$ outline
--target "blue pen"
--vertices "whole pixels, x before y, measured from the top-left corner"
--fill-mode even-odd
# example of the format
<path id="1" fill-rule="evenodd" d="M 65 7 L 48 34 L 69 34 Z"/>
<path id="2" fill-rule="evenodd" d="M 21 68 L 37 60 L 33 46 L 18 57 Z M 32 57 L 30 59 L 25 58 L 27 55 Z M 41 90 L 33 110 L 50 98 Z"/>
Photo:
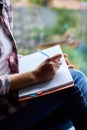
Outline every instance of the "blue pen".
<path id="1" fill-rule="evenodd" d="M 48 55 L 44 52 L 42 50 L 38 49 L 37 51 L 46 56 L 47 57 L 49 57 L 49 55 Z"/>

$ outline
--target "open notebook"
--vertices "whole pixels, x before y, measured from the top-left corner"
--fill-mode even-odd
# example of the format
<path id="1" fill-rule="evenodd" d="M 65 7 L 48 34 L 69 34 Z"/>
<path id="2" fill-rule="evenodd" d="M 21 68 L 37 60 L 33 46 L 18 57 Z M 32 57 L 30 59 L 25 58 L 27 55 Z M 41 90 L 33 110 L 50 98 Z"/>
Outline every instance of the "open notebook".
<path id="1" fill-rule="evenodd" d="M 57 70 L 57 72 L 53 79 L 49 81 L 42 83 L 41 83 L 31 86 L 28 87 L 19 91 L 19 101 L 20 101 L 36 97 L 40 96 L 54 92 L 59 91 L 66 88 L 71 87 L 74 85 L 73 80 L 66 63 L 64 57 L 62 57 L 62 64 L 59 70 Z M 35 68 L 47 58 L 49 58 L 45 55 L 44 55 L 38 51 L 34 53 L 23 57 L 19 59 L 19 72 L 22 73 L 24 72 L 33 70 Z M 44 50 L 41 50 L 48 55 L 50 56 L 48 57 L 54 56 L 54 55 L 59 53 L 63 54 L 60 46 L 58 45 L 51 47 Z"/>

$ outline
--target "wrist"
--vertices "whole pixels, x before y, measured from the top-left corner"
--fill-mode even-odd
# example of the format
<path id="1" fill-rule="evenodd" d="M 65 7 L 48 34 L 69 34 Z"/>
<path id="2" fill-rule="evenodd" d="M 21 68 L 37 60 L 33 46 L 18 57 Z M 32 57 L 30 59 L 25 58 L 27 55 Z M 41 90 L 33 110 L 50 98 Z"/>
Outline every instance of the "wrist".
<path id="1" fill-rule="evenodd" d="M 33 81 L 34 84 L 39 83 L 39 78 L 38 78 L 36 70 L 32 71 L 31 73 Z"/>

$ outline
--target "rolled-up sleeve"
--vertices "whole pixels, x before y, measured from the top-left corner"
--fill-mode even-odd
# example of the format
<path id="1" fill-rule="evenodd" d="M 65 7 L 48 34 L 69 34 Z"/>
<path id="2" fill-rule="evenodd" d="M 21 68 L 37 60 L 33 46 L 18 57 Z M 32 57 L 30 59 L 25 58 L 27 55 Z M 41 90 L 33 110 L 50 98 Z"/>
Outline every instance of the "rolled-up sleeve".
<path id="1" fill-rule="evenodd" d="M 3 96 L 8 94 L 9 92 L 9 88 L 10 84 L 9 75 L 3 75 L 1 76 L 0 77 L 0 96 Z"/>

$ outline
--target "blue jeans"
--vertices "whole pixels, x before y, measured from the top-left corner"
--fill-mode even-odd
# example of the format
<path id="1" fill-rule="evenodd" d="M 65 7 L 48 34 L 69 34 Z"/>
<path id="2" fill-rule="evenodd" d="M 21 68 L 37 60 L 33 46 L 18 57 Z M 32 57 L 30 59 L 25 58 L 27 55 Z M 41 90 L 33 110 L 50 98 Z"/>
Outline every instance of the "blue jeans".
<path id="1" fill-rule="evenodd" d="M 83 130 L 87 129 L 87 79 L 83 73 L 77 70 L 71 69 L 70 71 L 72 76 L 74 80 L 75 86 L 74 86 L 71 88 L 58 92 L 53 93 L 51 94 L 36 98 L 29 100 L 27 105 L 24 107 L 19 111 L 18 111 L 12 115 L 7 119 L 4 122 L 5 126 L 9 128 L 7 129 L 17 130 L 15 129 L 22 130 L 26 130 L 24 129 L 28 128 L 38 122 L 49 114 L 58 109 L 61 105 L 66 104 L 67 109 L 70 115 L 74 125 L 76 129 L 77 130 Z M 58 118 L 60 118 L 59 116 Z"/>
<path id="2" fill-rule="evenodd" d="M 75 85 L 74 88 L 73 86 L 69 92 L 69 96 L 68 94 L 69 98 L 70 99 L 66 101 L 68 101 L 67 103 L 67 107 L 69 111 L 72 118 L 73 123 L 76 129 L 77 130 L 86 130 L 87 128 L 87 77 L 81 72 L 76 70 L 72 70 L 72 68 L 70 71 L 74 81 Z"/>

